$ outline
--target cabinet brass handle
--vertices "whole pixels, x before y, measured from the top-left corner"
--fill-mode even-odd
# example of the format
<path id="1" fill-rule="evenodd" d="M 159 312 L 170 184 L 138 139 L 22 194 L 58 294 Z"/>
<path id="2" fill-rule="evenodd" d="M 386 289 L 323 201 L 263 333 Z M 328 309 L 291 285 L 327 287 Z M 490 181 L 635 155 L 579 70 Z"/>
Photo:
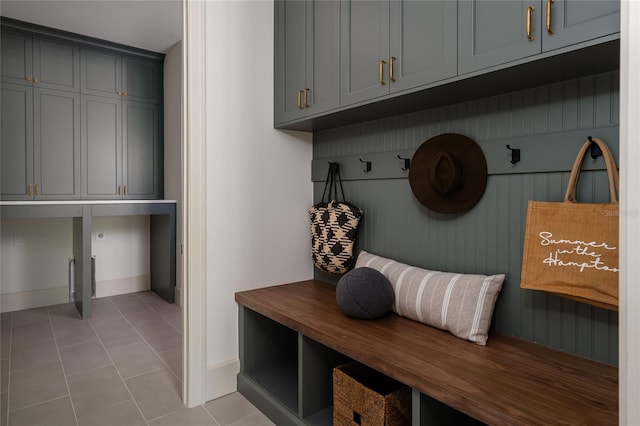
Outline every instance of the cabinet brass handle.
<path id="1" fill-rule="evenodd" d="M 546 21 L 546 28 L 547 32 L 549 35 L 553 35 L 555 31 L 551 28 L 552 10 L 552 5 L 554 2 L 554 0 L 547 0 Z"/>
<path id="2" fill-rule="evenodd" d="M 302 92 L 300 89 L 297 93 L 297 104 L 299 109 L 303 109 L 302 103 L 301 98 L 302 100 Z"/>
<path id="3" fill-rule="evenodd" d="M 35 194 L 36 196 L 40 195 L 39 192 L 40 192 L 39 189 L 39 184 L 35 184 Z"/>
<path id="4" fill-rule="evenodd" d="M 117 190 L 117 195 L 121 195 L 121 187 L 122 186 L 118 185 Z"/>
<path id="5" fill-rule="evenodd" d="M 308 100 L 308 94 L 310 90 L 309 88 L 305 88 L 304 90 L 303 103 L 304 107 L 308 108 L 309 107 Z"/>
<path id="6" fill-rule="evenodd" d="M 33 81 L 32 77 L 25 77 L 25 79 L 26 81 L 31 83 Z"/>
<path id="7" fill-rule="evenodd" d="M 28 184 L 27 188 L 27 192 L 28 196 L 31 196 L 32 194 L 32 184 Z"/>
<path id="8" fill-rule="evenodd" d="M 118 95 L 116 96 L 120 96 L 123 94 L 121 93 L 123 92 L 119 91 L 115 93 Z"/>
<path id="9" fill-rule="evenodd" d="M 532 14 L 534 10 L 535 10 L 533 6 L 529 6 L 527 9 L 526 33 L 529 41 L 533 41 L 535 39 L 532 35 L 531 27 L 532 21 Z"/>
<path id="10" fill-rule="evenodd" d="M 123 193 L 126 197 L 127 193 L 127 187 L 128 186 L 124 185 L 123 189 Z"/>
<path id="11" fill-rule="evenodd" d="M 35 78 L 37 79 L 34 79 L 34 83 L 37 84 L 40 82 L 39 79 Z"/>
<path id="12" fill-rule="evenodd" d="M 394 56 L 390 57 L 390 81 L 396 82 L 394 75 L 394 62 L 396 59 L 396 57 L 392 57 Z"/>
<path id="13" fill-rule="evenodd" d="M 124 91 L 123 93 L 123 97 L 124 95 L 125 97 L 129 95 L 128 94 L 127 91 Z"/>
<path id="14" fill-rule="evenodd" d="M 381 85 L 385 85 L 384 77 L 383 72 L 384 74 L 384 65 L 387 63 L 383 60 L 381 60 L 379 64 L 379 77 L 380 83 Z"/>

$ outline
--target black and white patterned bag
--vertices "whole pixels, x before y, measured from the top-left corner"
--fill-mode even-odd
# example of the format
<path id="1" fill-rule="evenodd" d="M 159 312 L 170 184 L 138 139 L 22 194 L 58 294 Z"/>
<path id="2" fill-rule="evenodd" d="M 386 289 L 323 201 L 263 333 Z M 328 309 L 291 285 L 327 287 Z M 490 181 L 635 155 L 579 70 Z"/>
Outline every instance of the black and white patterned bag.
<path id="1" fill-rule="evenodd" d="M 330 273 L 339 274 L 347 273 L 355 264 L 354 249 L 358 226 L 363 214 L 361 210 L 355 206 L 344 201 L 344 191 L 342 185 L 338 163 L 330 162 L 329 169 L 321 202 L 316 204 L 309 209 L 312 243 L 312 258 L 315 266 L 319 269 Z M 338 183 L 342 194 L 342 201 L 338 201 Z M 331 201 L 326 202 L 325 197 L 327 193 Z M 334 197 L 330 198 L 333 192 Z"/>

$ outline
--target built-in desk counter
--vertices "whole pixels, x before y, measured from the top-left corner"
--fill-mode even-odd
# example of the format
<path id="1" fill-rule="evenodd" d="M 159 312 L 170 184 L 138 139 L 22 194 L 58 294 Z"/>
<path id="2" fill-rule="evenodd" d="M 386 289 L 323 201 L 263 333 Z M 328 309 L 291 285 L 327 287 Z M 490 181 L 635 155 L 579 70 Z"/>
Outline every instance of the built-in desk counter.
<path id="1" fill-rule="evenodd" d="M 83 318 L 91 318 L 91 247 L 92 218 L 98 216 L 150 215 L 150 265 L 151 289 L 170 303 L 174 302 L 176 259 L 176 200 L 79 200 L 77 201 L 0 201 L 0 217 L 6 219 L 73 218 L 73 254 L 75 261 L 75 277 L 76 283 L 75 302 Z"/>

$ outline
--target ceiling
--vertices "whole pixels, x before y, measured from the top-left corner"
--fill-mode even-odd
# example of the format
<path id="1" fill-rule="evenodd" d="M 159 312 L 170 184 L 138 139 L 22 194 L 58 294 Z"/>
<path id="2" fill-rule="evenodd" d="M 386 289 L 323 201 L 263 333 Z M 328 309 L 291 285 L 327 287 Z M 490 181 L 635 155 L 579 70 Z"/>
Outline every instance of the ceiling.
<path id="1" fill-rule="evenodd" d="M 7 17 L 127 45 L 157 52 L 165 53 L 182 38 L 182 21 L 181 0 L 136 0 L 132 1 L 112 0 L 0 0 L 0 14 Z"/>

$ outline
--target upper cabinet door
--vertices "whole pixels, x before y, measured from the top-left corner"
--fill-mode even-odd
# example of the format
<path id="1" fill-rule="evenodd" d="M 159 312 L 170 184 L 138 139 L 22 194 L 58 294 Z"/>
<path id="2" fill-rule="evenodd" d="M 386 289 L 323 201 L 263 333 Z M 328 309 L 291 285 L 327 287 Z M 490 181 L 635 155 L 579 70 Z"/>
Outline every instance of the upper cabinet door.
<path id="1" fill-rule="evenodd" d="M 81 51 L 81 93 L 86 94 L 104 96 L 115 98 L 121 98 L 122 87 L 121 72 L 121 56 L 111 52 L 97 49 L 83 48 Z"/>
<path id="2" fill-rule="evenodd" d="M 122 198 L 122 109 L 122 100 L 103 97 L 82 95 L 81 124 L 81 139 L 82 159 L 81 163 L 82 189 L 82 198 L 89 199 L 115 199 Z"/>
<path id="3" fill-rule="evenodd" d="M 304 104 L 305 93 L 303 93 L 302 99 L 307 115 L 312 115 L 338 108 L 340 103 L 340 2 L 335 0 L 308 0 L 307 5 L 306 50 L 306 85 L 301 88 L 306 91 L 306 104 Z"/>
<path id="4" fill-rule="evenodd" d="M 540 34 L 542 13 L 540 1 L 466 0 L 459 0 L 458 5 L 458 26 L 459 30 L 458 51 L 458 74 L 463 74 L 503 64 L 537 54 L 541 52 Z"/>
<path id="5" fill-rule="evenodd" d="M 620 32 L 620 0 L 587 1 L 579 0 L 543 0 L 545 11 L 543 22 L 542 39 L 542 51 L 548 51 Z"/>
<path id="6" fill-rule="evenodd" d="M 1 36 L 1 47 L 0 51 L 1 57 L 0 69 L 1 77 L 3 82 L 27 85 L 31 85 L 33 73 L 32 58 L 32 36 L 18 31 L 3 30 Z"/>
<path id="7" fill-rule="evenodd" d="M 158 198 L 159 189 L 160 163 L 159 158 L 161 146 L 159 140 L 159 121 L 158 106 L 146 103 L 123 101 L 122 141 L 123 149 L 123 198 L 142 199 L 153 199 Z"/>
<path id="8" fill-rule="evenodd" d="M 340 104 L 343 106 L 372 99 L 389 93 L 389 80 L 388 76 L 389 64 L 389 1 L 344 0 L 342 4 L 341 15 L 341 95 Z"/>
<path id="9" fill-rule="evenodd" d="M 2 83 L 1 90 L 1 121 L 0 158 L 1 196 L 3 200 L 32 200 L 33 194 L 33 88 L 21 85 Z"/>
<path id="10" fill-rule="evenodd" d="M 33 42 L 33 82 L 35 87 L 62 90 L 76 92 L 80 92 L 80 64 L 79 49 L 78 45 L 67 43 L 57 42 L 46 38 L 34 37 Z"/>
<path id="11" fill-rule="evenodd" d="M 34 181 L 37 188 L 34 193 L 36 200 L 79 199 L 81 194 L 80 183 L 80 94 L 55 90 L 35 88 L 34 93 Z"/>
<path id="12" fill-rule="evenodd" d="M 390 43 L 389 76 L 391 93 L 401 91 L 455 76 L 457 72 L 457 3 L 453 1 L 390 1 Z"/>
<path id="13" fill-rule="evenodd" d="M 305 108 L 303 103 L 306 86 L 305 77 L 306 55 L 306 12 L 307 2 L 296 0 L 275 1 L 275 83 L 274 106 L 274 122 L 281 123 L 303 117 L 305 113 Z"/>
<path id="14" fill-rule="evenodd" d="M 159 101 L 158 96 L 161 90 L 160 77 L 161 71 L 160 66 L 160 62 L 145 59 L 139 57 L 123 56 L 122 61 L 122 94 L 127 100 L 157 103 Z"/>

